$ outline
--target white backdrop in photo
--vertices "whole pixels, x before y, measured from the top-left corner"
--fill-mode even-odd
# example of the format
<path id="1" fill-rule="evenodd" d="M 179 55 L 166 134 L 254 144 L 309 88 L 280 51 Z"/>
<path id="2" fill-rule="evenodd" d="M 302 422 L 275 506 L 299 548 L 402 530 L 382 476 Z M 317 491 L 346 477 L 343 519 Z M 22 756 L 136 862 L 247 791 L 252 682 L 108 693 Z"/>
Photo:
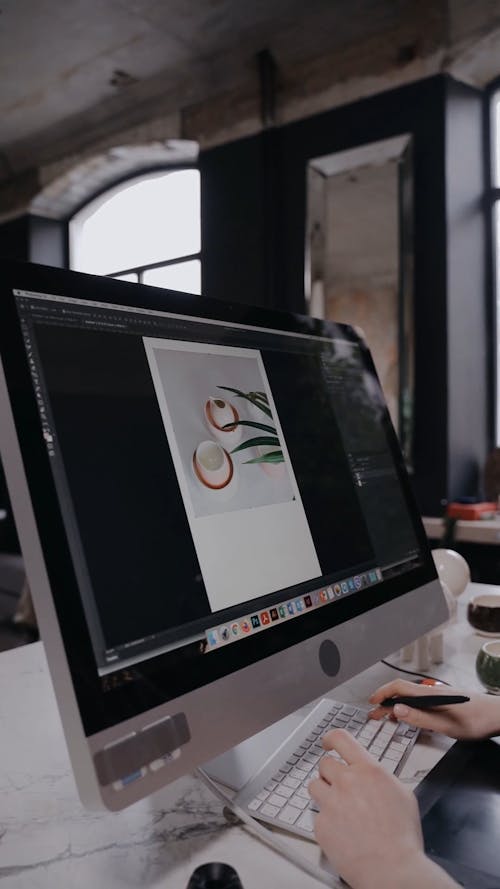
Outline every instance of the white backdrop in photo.
<path id="1" fill-rule="evenodd" d="M 172 457 L 211 608 L 215 611 L 321 576 L 321 570 L 260 353 L 256 350 L 144 337 L 144 344 Z M 258 464 L 244 466 L 243 462 L 249 456 L 241 456 L 237 468 L 238 480 L 233 490 L 205 491 L 195 477 L 192 467 L 193 454 L 199 442 L 212 438 L 204 419 L 204 406 L 208 398 L 217 394 L 217 385 L 227 385 L 246 391 L 260 390 L 266 392 L 284 454 L 286 471 L 281 479 L 270 478 Z M 230 401 L 239 409 L 242 399 L 230 397 Z M 248 428 L 249 438 L 258 433 Z M 263 422 L 271 423 L 263 414 Z"/>

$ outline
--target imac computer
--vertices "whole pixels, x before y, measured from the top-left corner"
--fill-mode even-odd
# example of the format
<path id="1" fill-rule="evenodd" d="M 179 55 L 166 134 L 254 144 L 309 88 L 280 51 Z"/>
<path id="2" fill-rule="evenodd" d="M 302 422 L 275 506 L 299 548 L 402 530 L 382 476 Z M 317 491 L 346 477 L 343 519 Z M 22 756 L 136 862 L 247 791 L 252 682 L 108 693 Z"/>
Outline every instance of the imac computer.
<path id="1" fill-rule="evenodd" d="M 445 620 L 448 614 L 403 460 L 367 346 L 352 327 L 109 279 L 35 266 L 4 263 L 0 275 L 0 445 L 28 577 L 78 788 L 85 805 L 119 810 L 276 722 Z"/>

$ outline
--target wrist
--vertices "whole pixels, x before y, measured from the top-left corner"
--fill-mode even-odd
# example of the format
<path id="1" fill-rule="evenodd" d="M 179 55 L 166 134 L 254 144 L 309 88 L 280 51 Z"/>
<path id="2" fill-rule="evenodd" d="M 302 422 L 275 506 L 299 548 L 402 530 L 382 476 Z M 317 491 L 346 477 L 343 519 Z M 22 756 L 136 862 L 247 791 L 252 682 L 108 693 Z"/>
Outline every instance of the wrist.
<path id="1" fill-rule="evenodd" d="M 489 696 L 485 695 L 483 700 L 486 707 L 483 706 L 485 711 L 484 714 L 485 718 L 482 726 L 483 730 L 481 733 L 481 737 L 485 738 L 492 737 L 496 737 L 500 735 L 500 703 L 499 699 L 493 696 Z"/>

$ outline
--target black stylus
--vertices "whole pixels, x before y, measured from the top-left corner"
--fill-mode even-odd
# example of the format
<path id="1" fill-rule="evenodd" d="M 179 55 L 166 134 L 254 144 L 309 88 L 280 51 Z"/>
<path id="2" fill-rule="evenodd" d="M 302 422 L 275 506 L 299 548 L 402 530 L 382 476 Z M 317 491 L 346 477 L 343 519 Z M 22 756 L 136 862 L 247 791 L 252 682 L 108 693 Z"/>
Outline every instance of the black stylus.
<path id="1" fill-rule="evenodd" d="M 469 697 L 461 695 L 438 695 L 406 696 L 396 696 L 384 699 L 379 706 L 392 707 L 396 704 L 402 704 L 419 709 L 429 709 L 434 707 L 464 703 L 470 701 Z"/>

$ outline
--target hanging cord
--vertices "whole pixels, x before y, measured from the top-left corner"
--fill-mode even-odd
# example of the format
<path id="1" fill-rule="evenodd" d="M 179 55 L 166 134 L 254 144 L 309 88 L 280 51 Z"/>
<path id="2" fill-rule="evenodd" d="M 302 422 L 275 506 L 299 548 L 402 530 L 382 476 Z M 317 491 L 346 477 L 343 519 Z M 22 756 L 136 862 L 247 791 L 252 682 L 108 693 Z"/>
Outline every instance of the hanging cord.
<path id="1" fill-rule="evenodd" d="M 389 662 L 383 659 L 379 662 L 385 665 L 398 672 L 400 672 L 417 677 L 429 679 L 443 684 L 449 686 L 451 684 L 440 678 L 434 677 L 428 674 L 417 672 L 404 668 L 400 667 Z"/>
<path id="2" fill-rule="evenodd" d="M 232 800 L 201 767 L 197 767 L 196 773 L 205 784 L 230 812 L 228 820 L 232 820 L 232 816 L 241 821 L 248 830 L 269 846 L 294 864 L 300 869 L 332 889 L 345 889 L 345 882 L 339 877 L 333 874 L 329 874 L 321 868 L 308 861 L 306 857 L 293 851 L 286 842 L 277 837 Z"/>

